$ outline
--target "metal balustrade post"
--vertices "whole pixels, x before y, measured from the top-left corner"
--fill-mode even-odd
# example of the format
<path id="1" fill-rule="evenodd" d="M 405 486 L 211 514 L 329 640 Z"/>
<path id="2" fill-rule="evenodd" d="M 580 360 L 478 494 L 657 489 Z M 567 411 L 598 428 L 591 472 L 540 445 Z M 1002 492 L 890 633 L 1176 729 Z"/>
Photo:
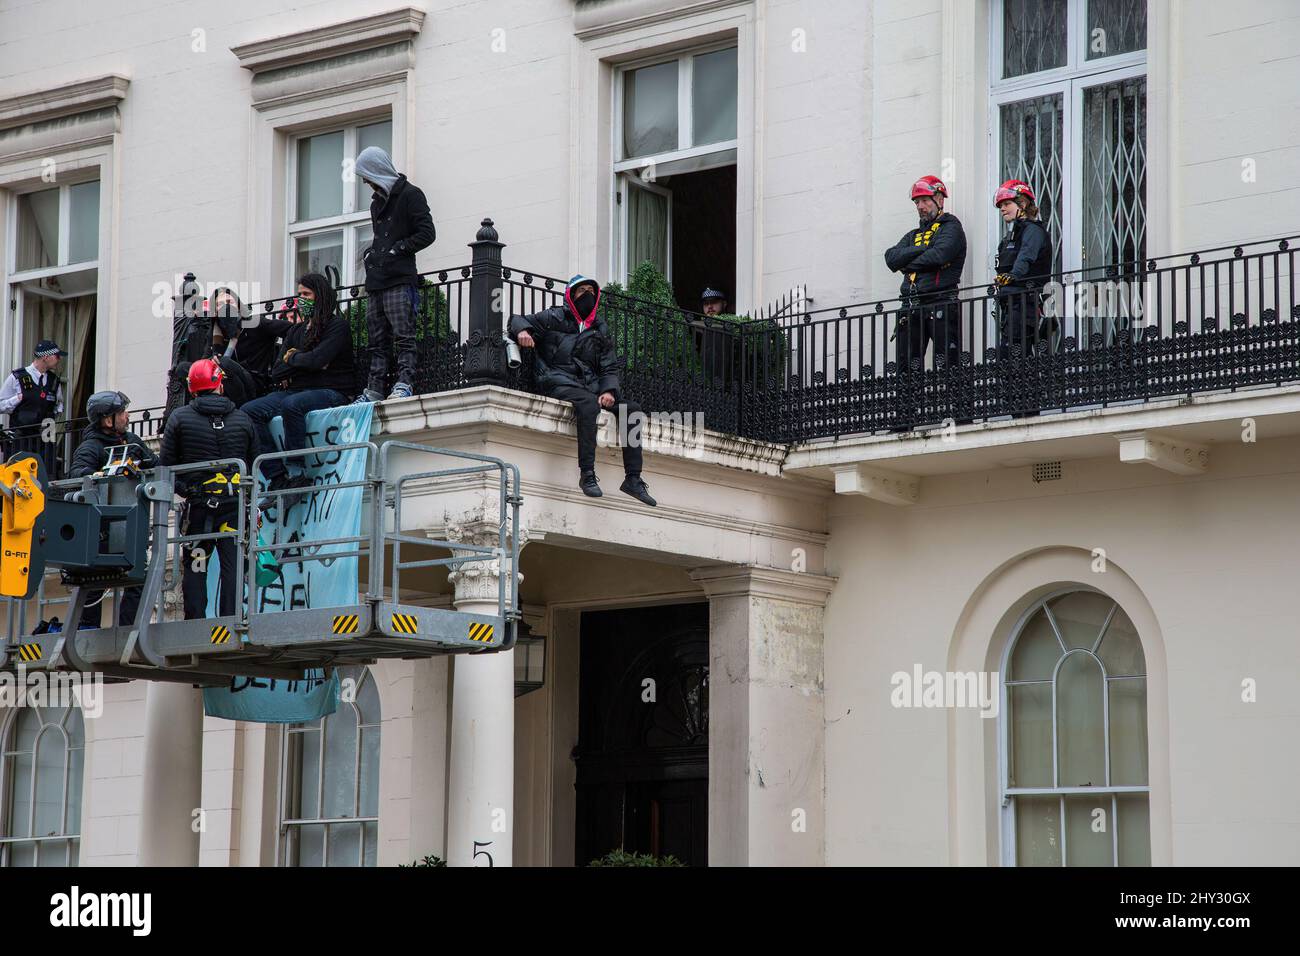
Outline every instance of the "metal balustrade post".
<path id="1" fill-rule="evenodd" d="M 502 288 L 502 250 L 503 246 L 490 218 L 484 218 L 473 242 L 469 243 L 472 253 L 469 301 L 469 322 L 463 369 L 468 385 L 504 385 L 507 379 L 508 363 L 503 339 Z"/>

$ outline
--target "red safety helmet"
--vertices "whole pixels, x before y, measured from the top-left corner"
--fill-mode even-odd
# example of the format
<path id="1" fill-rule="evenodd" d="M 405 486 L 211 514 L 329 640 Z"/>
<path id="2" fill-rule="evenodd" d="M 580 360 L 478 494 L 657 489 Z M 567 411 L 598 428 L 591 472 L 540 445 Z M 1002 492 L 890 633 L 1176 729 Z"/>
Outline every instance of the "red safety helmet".
<path id="1" fill-rule="evenodd" d="M 919 178 L 911 187 L 911 199 L 926 197 L 934 198 L 936 195 L 945 197 L 949 195 L 945 185 L 938 177 L 931 175 L 926 175 Z"/>
<path id="2" fill-rule="evenodd" d="M 1030 202 L 1036 202 L 1035 194 L 1029 185 L 1023 181 L 1016 179 L 1012 179 L 1004 182 L 996 191 L 994 201 L 995 208 L 1007 200 L 1013 200 L 1018 196 L 1025 196 Z"/>
<path id="3" fill-rule="evenodd" d="M 224 376 L 220 366 L 214 361 L 210 359 L 200 359 L 191 365 L 188 375 L 188 387 L 190 392 L 196 395 L 202 392 L 212 391 L 221 386 Z"/>

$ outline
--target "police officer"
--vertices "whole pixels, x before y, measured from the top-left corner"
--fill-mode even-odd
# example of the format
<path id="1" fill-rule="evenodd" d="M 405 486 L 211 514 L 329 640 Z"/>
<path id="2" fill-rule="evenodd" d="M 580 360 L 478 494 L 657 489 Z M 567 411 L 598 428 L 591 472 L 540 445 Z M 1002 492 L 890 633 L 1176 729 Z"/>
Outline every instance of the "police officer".
<path id="1" fill-rule="evenodd" d="M 999 359 L 1007 359 L 1015 348 L 1020 355 L 1029 355 L 1040 344 L 1049 330 L 1041 325 L 1041 290 L 1050 277 L 1052 269 L 1052 245 L 1047 229 L 1040 219 L 1035 194 L 1026 182 L 1014 179 L 1005 181 L 995 192 L 994 203 L 1004 221 L 1012 226 L 999 244 L 995 266 L 1000 330 Z"/>
<path id="2" fill-rule="evenodd" d="M 727 311 L 728 301 L 725 292 L 713 287 L 706 287 L 701 294 L 701 308 L 702 314 L 709 316 L 721 315 Z"/>
<path id="3" fill-rule="evenodd" d="M 193 362 L 188 373 L 188 388 L 194 399 L 170 415 L 163 435 L 160 463 L 169 466 L 223 459 L 240 459 L 246 471 L 256 456 L 257 441 L 253 421 L 224 395 L 222 369 L 209 358 Z M 237 530 L 240 484 L 238 474 L 232 475 L 221 469 L 205 472 L 187 472 L 177 476 L 177 493 L 186 500 L 181 527 L 185 536 Z M 235 614 L 237 593 L 235 539 L 231 537 L 197 542 L 183 549 L 184 571 L 182 589 L 185 619 L 207 617 L 207 562 L 215 547 L 220 566 L 219 613 L 222 617 Z"/>
<path id="4" fill-rule="evenodd" d="M 106 466 L 110 447 L 135 446 L 130 453 L 142 470 L 157 466 L 157 459 L 141 438 L 128 430 L 128 397 L 119 391 L 105 390 L 93 393 L 87 401 L 86 412 L 89 423 L 84 430 L 69 467 L 69 478 L 83 478 Z M 101 626 L 101 602 L 104 590 L 90 588 L 79 622 L 79 628 L 97 628 Z M 142 592 L 140 587 L 123 588 L 117 622 L 124 627 L 134 624 Z"/>
<path id="5" fill-rule="evenodd" d="M 24 451 L 44 457 L 47 474 L 53 475 L 56 446 L 53 442 L 41 442 L 42 423 L 48 419 L 53 419 L 63 412 L 63 384 L 55 373 L 58 362 L 68 354 L 53 341 L 43 340 L 36 345 L 33 362 L 29 366 L 13 370 L 0 387 L 0 413 L 9 415 L 9 426 L 14 438 L 8 454 Z"/>
<path id="6" fill-rule="evenodd" d="M 966 241 L 961 223 L 954 215 L 943 211 L 943 204 L 948 195 L 945 184 L 936 176 L 924 175 L 911 187 L 911 198 L 918 216 L 918 226 L 904 234 L 900 241 L 885 252 L 886 265 L 892 271 L 902 273 L 899 314 L 895 329 L 897 366 L 900 377 L 900 419 L 893 431 L 906 431 L 919 420 L 921 409 L 913 381 L 908 378 L 914 361 L 923 366 L 926 348 L 933 340 L 937 357 L 942 354 L 947 368 L 958 368 L 961 349 L 960 309 L 957 294 L 966 255 Z"/>

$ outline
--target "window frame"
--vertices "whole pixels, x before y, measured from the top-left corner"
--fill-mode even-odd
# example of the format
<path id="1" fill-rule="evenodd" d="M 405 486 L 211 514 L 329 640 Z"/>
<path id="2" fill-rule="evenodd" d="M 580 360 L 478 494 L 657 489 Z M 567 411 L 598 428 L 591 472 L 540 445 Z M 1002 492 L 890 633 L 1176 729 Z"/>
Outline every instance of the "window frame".
<path id="1" fill-rule="evenodd" d="M 99 269 L 101 253 L 98 230 L 96 236 L 96 256 L 92 259 L 75 263 L 68 263 L 71 241 L 71 187 L 98 181 L 101 191 L 100 204 L 101 218 L 104 183 L 99 174 L 51 185 L 43 183 L 13 192 L 10 197 L 7 221 L 6 245 L 9 250 L 6 263 L 7 281 L 10 285 L 56 276 Z M 17 266 L 19 203 L 21 197 L 57 189 L 59 202 L 58 219 L 59 238 L 55 265 L 20 271 Z"/>
<path id="2" fill-rule="evenodd" d="M 340 282 L 342 286 L 352 287 L 364 284 L 365 276 L 350 275 L 358 253 L 356 238 L 358 227 L 372 224 L 369 207 L 361 209 L 351 208 L 357 205 L 355 177 L 350 188 L 343 188 L 343 208 L 340 214 L 308 220 L 294 221 L 298 199 L 298 147 L 302 141 L 317 136 L 338 132 L 343 134 L 343 160 L 358 155 L 356 146 L 359 128 L 386 122 L 390 124 L 389 152 L 392 156 L 392 143 L 396 128 L 393 116 L 389 114 L 332 122 L 288 133 L 285 152 L 285 201 L 283 213 L 285 234 L 285 273 L 294 283 L 299 275 L 296 265 L 298 240 L 337 231 L 342 231 Z"/>
<path id="3" fill-rule="evenodd" d="M 1066 273 L 1088 268 L 1083 246 L 1083 146 L 1084 98 L 1088 89 L 1149 74 L 1148 60 L 1150 36 L 1144 49 L 1087 60 L 1087 0 L 1068 0 L 1066 62 L 1062 67 L 1004 79 L 1003 16 L 1005 0 L 994 0 L 989 6 L 991 20 L 989 34 L 989 83 L 990 131 L 987 160 L 995 182 L 1002 182 L 1001 108 L 1006 105 L 1053 94 L 1062 95 L 1062 176 L 1060 210 L 1061 270 Z M 988 217 L 989 268 L 992 273 L 996 252 L 1004 232 L 1000 217 L 993 208 Z M 1072 315 L 1072 297 L 1067 295 L 1063 304 Z"/>
<path id="4" fill-rule="evenodd" d="M 317 765 L 317 808 L 319 813 L 322 805 L 325 777 L 325 728 L 332 714 L 308 724 L 299 723 L 282 725 L 280 737 L 280 767 L 277 809 L 276 865 L 285 868 L 298 868 L 304 866 L 298 859 L 290 860 L 290 855 L 300 855 L 301 834 L 308 826 L 323 830 L 321 868 L 330 868 L 329 838 L 331 826 L 337 824 L 360 824 L 357 866 L 364 867 L 367 847 L 365 824 L 375 823 L 376 861 L 378 854 L 378 816 L 288 818 L 288 810 L 292 802 L 290 788 L 295 783 L 302 770 L 301 756 L 294 762 L 291 744 L 291 734 L 303 735 L 314 727 L 320 735 Z M 370 667 L 339 669 L 340 680 L 350 676 L 356 680 L 356 694 L 352 701 L 340 701 L 339 705 L 353 708 L 356 724 L 352 772 L 353 807 L 359 811 L 361 796 L 362 733 L 368 729 L 377 730 L 382 748 L 382 705 L 377 684 Z M 371 722 L 365 722 L 358 702 L 363 687 L 367 681 L 373 683 L 376 711 Z M 382 756 L 376 763 L 375 789 L 377 794 L 382 767 Z"/>
<path id="5" fill-rule="evenodd" d="M 622 61 L 615 65 L 611 77 L 611 165 L 613 204 L 611 223 L 614 241 L 613 258 L 618 281 L 625 283 L 630 279 L 631 269 L 628 262 L 630 217 L 628 211 L 628 193 L 631 188 L 642 187 L 654 192 L 668 194 L 669 214 L 666 243 L 667 257 L 665 277 L 672 282 L 672 192 L 657 184 L 654 178 L 644 180 L 637 175 L 642 170 L 678 160 L 734 152 L 734 158 L 712 165 L 700 165 L 700 170 L 729 165 L 740 166 L 740 44 L 738 36 L 724 39 L 688 46 L 671 53 L 661 53 Z M 632 71 L 669 62 L 678 63 L 677 92 L 678 146 L 674 149 L 638 157 L 624 156 L 625 135 L 624 124 L 625 78 Z M 703 145 L 691 145 L 694 135 L 693 112 L 693 70 L 695 57 L 734 48 L 737 54 L 736 94 L 737 134 L 731 139 Z M 639 179 L 635 187 L 630 184 L 631 176 Z"/>
<path id="6" fill-rule="evenodd" d="M 1094 657 L 1116 614 L 1122 607 L 1118 600 L 1103 591 L 1080 585 L 1053 590 L 1033 601 L 1017 619 L 1003 648 L 999 673 L 998 781 L 1000 865 L 1010 867 L 1017 867 L 1016 797 L 1055 796 L 1064 797 L 1104 793 L 1110 796 L 1110 829 L 1112 841 L 1112 867 L 1119 868 L 1118 827 L 1118 798 L 1120 794 L 1138 793 L 1147 795 L 1149 813 L 1151 804 L 1151 755 L 1148 751 L 1148 783 L 1144 785 L 1105 785 L 1097 787 L 1008 787 L 1012 728 L 1010 715 L 1008 687 L 1044 681 L 1007 681 L 1012 654 L 1028 623 L 1040 609 L 1044 609 L 1059 643 L 1064 644 L 1064 639 L 1048 605 L 1059 598 L 1078 593 L 1096 594 L 1111 602 L 1112 606 L 1089 653 Z M 1104 763 L 1108 779 L 1111 771 L 1110 711 L 1109 681 L 1143 679 L 1150 688 L 1150 672 L 1146 665 L 1147 649 L 1143 644 L 1143 675 L 1139 678 L 1131 675 L 1107 677 L 1104 663 L 1098 658 L 1106 691 L 1103 700 Z M 1054 666 L 1052 680 L 1052 743 L 1053 779 L 1058 779 L 1057 712 L 1056 684 L 1061 666 L 1076 648 L 1063 652 Z M 1061 834 L 1061 867 L 1068 867 L 1066 821 L 1063 813 L 1060 820 Z M 1150 733 L 1149 698 L 1143 715 Z M 1147 835 L 1150 842 L 1151 832 L 1149 824 Z"/>
<path id="7" fill-rule="evenodd" d="M 84 805 L 86 761 L 86 750 L 84 716 L 80 719 L 80 734 L 71 733 L 66 725 L 77 706 L 69 705 L 58 709 L 60 714 L 57 722 L 49 722 L 41 711 L 55 708 L 16 707 L 11 709 L 0 727 L 0 868 L 13 868 L 12 853 L 14 847 L 28 844 L 34 848 L 34 865 L 40 867 L 41 844 L 63 842 L 64 846 L 64 866 L 79 865 L 80 843 L 80 813 Z M 61 833 L 53 835 L 22 837 L 13 836 L 13 810 L 11 768 L 13 757 L 29 752 L 32 757 L 32 773 L 29 829 L 34 829 L 39 770 L 35 757 L 41 738 L 51 727 L 63 737 L 63 765 L 61 803 Z M 40 723 L 30 751 L 16 751 L 14 738 L 19 721 L 26 712 L 35 713 Z M 82 778 L 77 818 L 70 820 L 68 800 L 71 787 L 71 753 L 80 749 Z M 79 858 L 73 863 L 74 847 Z"/>
<path id="8" fill-rule="evenodd" d="M 739 59 L 739 46 L 735 38 L 695 46 L 670 54 L 661 54 L 619 63 L 613 71 L 612 126 L 614 137 L 612 156 L 614 173 L 634 171 L 666 162 L 737 149 L 739 142 L 739 127 L 736 137 L 710 144 L 692 145 L 694 136 L 693 115 L 693 60 L 697 56 L 735 48 Z M 638 157 L 624 156 L 624 116 L 625 76 L 635 70 L 674 61 L 678 63 L 677 101 L 678 119 L 678 146 L 674 149 Z M 736 86 L 737 98 L 737 119 L 739 123 L 739 64 Z"/>

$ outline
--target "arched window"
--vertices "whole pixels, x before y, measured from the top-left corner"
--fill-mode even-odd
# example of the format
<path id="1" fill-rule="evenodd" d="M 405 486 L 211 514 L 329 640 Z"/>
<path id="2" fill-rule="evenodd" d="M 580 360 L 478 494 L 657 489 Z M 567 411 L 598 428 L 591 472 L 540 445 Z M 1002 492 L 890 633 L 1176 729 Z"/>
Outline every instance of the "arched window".
<path id="1" fill-rule="evenodd" d="M 281 787 L 280 866 L 374 866 L 376 861 L 380 738 L 380 708 L 377 690 L 368 668 L 341 668 L 342 698 L 335 713 L 313 723 L 288 726 L 283 735 Z"/>
<path id="2" fill-rule="evenodd" d="M 1149 788 L 1145 661 L 1139 637 L 1126 613 L 1111 599 L 1094 591 L 1079 590 L 1047 597 L 1029 610 L 1014 634 L 1004 662 L 1002 794 L 1004 863 L 1033 866 L 1150 866 Z"/>
<path id="3" fill-rule="evenodd" d="M 3 727 L 3 759 L 0 770 L 0 866 L 75 866 L 78 861 L 85 742 L 83 717 L 79 708 L 71 706 L 63 708 L 25 707 L 14 709 L 0 723 Z"/>

